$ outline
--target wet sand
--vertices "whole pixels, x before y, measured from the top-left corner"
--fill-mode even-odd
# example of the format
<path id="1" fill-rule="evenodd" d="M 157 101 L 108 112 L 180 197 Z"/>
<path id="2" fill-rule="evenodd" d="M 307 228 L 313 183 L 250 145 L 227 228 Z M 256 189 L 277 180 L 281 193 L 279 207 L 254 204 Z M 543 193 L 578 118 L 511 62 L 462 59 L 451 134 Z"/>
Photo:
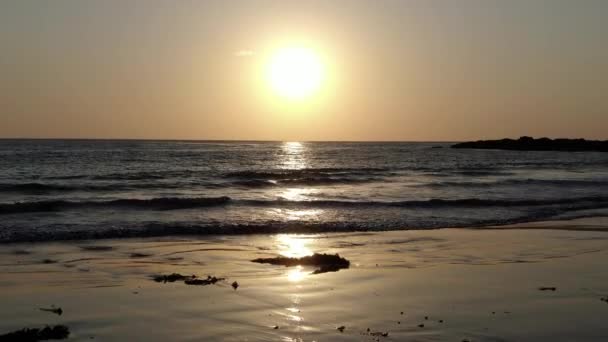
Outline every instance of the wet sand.
<path id="1" fill-rule="evenodd" d="M 518 226 L 531 229 L 458 229 L 310 235 L 268 235 L 108 240 L 0 245 L 0 334 L 28 327 L 33 328 L 59 324 L 69 327 L 71 341 L 133 341 L 481 341 L 605 341 L 608 337 L 608 327 L 605 323 L 608 303 L 600 300 L 608 295 L 608 227 L 606 219 L 588 219 Z M 349 269 L 313 275 L 314 267 L 289 267 L 252 263 L 252 259 L 278 256 L 300 257 L 314 253 L 337 253 L 351 261 Z M 206 286 L 186 285 L 183 281 L 155 283 L 150 276 L 175 273 L 205 278 L 209 275 L 226 279 Z M 62 308 L 61 316 L 39 308 Z M 557 288 L 542 291 L 542 286 Z"/>

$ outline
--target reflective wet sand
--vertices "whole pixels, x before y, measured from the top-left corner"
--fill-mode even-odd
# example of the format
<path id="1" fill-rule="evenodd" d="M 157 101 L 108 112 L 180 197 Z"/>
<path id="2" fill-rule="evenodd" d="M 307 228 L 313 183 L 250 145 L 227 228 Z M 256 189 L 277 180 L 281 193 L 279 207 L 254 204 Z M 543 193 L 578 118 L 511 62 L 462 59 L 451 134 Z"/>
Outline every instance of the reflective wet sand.
<path id="1" fill-rule="evenodd" d="M 221 341 L 435 341 L 604 341 L 608 335 L 608 328 L 604 323 L 608 304 L 600 299 L 608 294 L 608 272 L 604 266 L 608 251 L 608 233 L 594 229 L 590 231 L 533 229 L 484 230 L 447 229 L 443 230 L 309 235 L 263 235 L 192 238 L 133 239 L 4 245 L 0 246 L 0 333 L 27 327 L 40 327 L 46 324 L 64 324 L 70 328 L 72 340 Z M 312 274 L 313 268 L 276 266 L 249 262 L 253 258 L 277 256 L 300 257 L 314 253 L 338 253 L 352 262 L 350 268 L 323 274 Z M 174 273 L 189 275 L 226 277 L 225 281 L 206 286 L 189 286 L 182 282 L 158 283 L 151 280 L 150 275 Z M 568 229 L 601 227 L 604 222 L 587 220 L 562 223 Z M 53 305 L 63 308 L 62 316 L 38 309 Z M 539 287 L 556 287 L 557 291 L 540 291 Z M 236 291 L 230 286 L 235 280 L 240 285 Z"/>

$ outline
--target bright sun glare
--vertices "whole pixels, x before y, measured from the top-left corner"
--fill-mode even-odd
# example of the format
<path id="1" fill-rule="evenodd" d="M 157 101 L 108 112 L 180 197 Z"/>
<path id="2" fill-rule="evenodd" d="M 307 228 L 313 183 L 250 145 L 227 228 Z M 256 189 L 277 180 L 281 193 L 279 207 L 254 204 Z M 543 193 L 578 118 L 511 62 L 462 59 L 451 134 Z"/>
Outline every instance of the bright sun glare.
<path id="1" fill-rule="evenodd" d="M 322 63 L 316 52 L 308 48 L 295 47 L 293 48 L 283 48 L 276 52 L 271 58 L 268 69 L 268 78 L 271 86 L 276 93 L 282 97 L 293 100 L 298 100 L 310 97 L 319 89 L 323 81 L 325 71 Z"/>

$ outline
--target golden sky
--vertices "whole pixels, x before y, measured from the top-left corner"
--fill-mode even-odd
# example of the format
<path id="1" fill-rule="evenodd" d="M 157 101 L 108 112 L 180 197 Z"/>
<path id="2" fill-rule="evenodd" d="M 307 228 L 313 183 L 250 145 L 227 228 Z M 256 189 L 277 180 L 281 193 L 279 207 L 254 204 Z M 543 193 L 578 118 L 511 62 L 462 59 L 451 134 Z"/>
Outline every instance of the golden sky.
<path id="1" fill-rule="evenodd" d="M 0 137 L 282 140 L 364 140 L 449 141 L 524 135 L 608 139 L 608 1 L 514 0 L 409 1 L 405 0 L 284 1 L 56 0 L 51 1 L 11 0 L 0 1 Z M 300 51 L 283 63 L 280 51 Z"/>

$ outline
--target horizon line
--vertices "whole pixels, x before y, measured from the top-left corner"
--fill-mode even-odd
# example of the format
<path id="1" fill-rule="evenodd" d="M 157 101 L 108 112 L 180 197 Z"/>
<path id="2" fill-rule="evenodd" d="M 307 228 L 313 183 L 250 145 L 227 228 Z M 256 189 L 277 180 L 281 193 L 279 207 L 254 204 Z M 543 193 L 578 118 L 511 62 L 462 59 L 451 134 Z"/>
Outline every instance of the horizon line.
<path id="1" fill-rule="evenodd" d="M 18 137 L 16 138 L 0 137 L 0 141 L 19 140 L 57 141 L 128 141 L 157 142 L 269 142 L 282 142 L 327 143 L 411 143 L 446 143 L 463 142 L 466 140 L 274 140 L 252 139 L 173 139 L 151 138 L 40 138 Z"/>

